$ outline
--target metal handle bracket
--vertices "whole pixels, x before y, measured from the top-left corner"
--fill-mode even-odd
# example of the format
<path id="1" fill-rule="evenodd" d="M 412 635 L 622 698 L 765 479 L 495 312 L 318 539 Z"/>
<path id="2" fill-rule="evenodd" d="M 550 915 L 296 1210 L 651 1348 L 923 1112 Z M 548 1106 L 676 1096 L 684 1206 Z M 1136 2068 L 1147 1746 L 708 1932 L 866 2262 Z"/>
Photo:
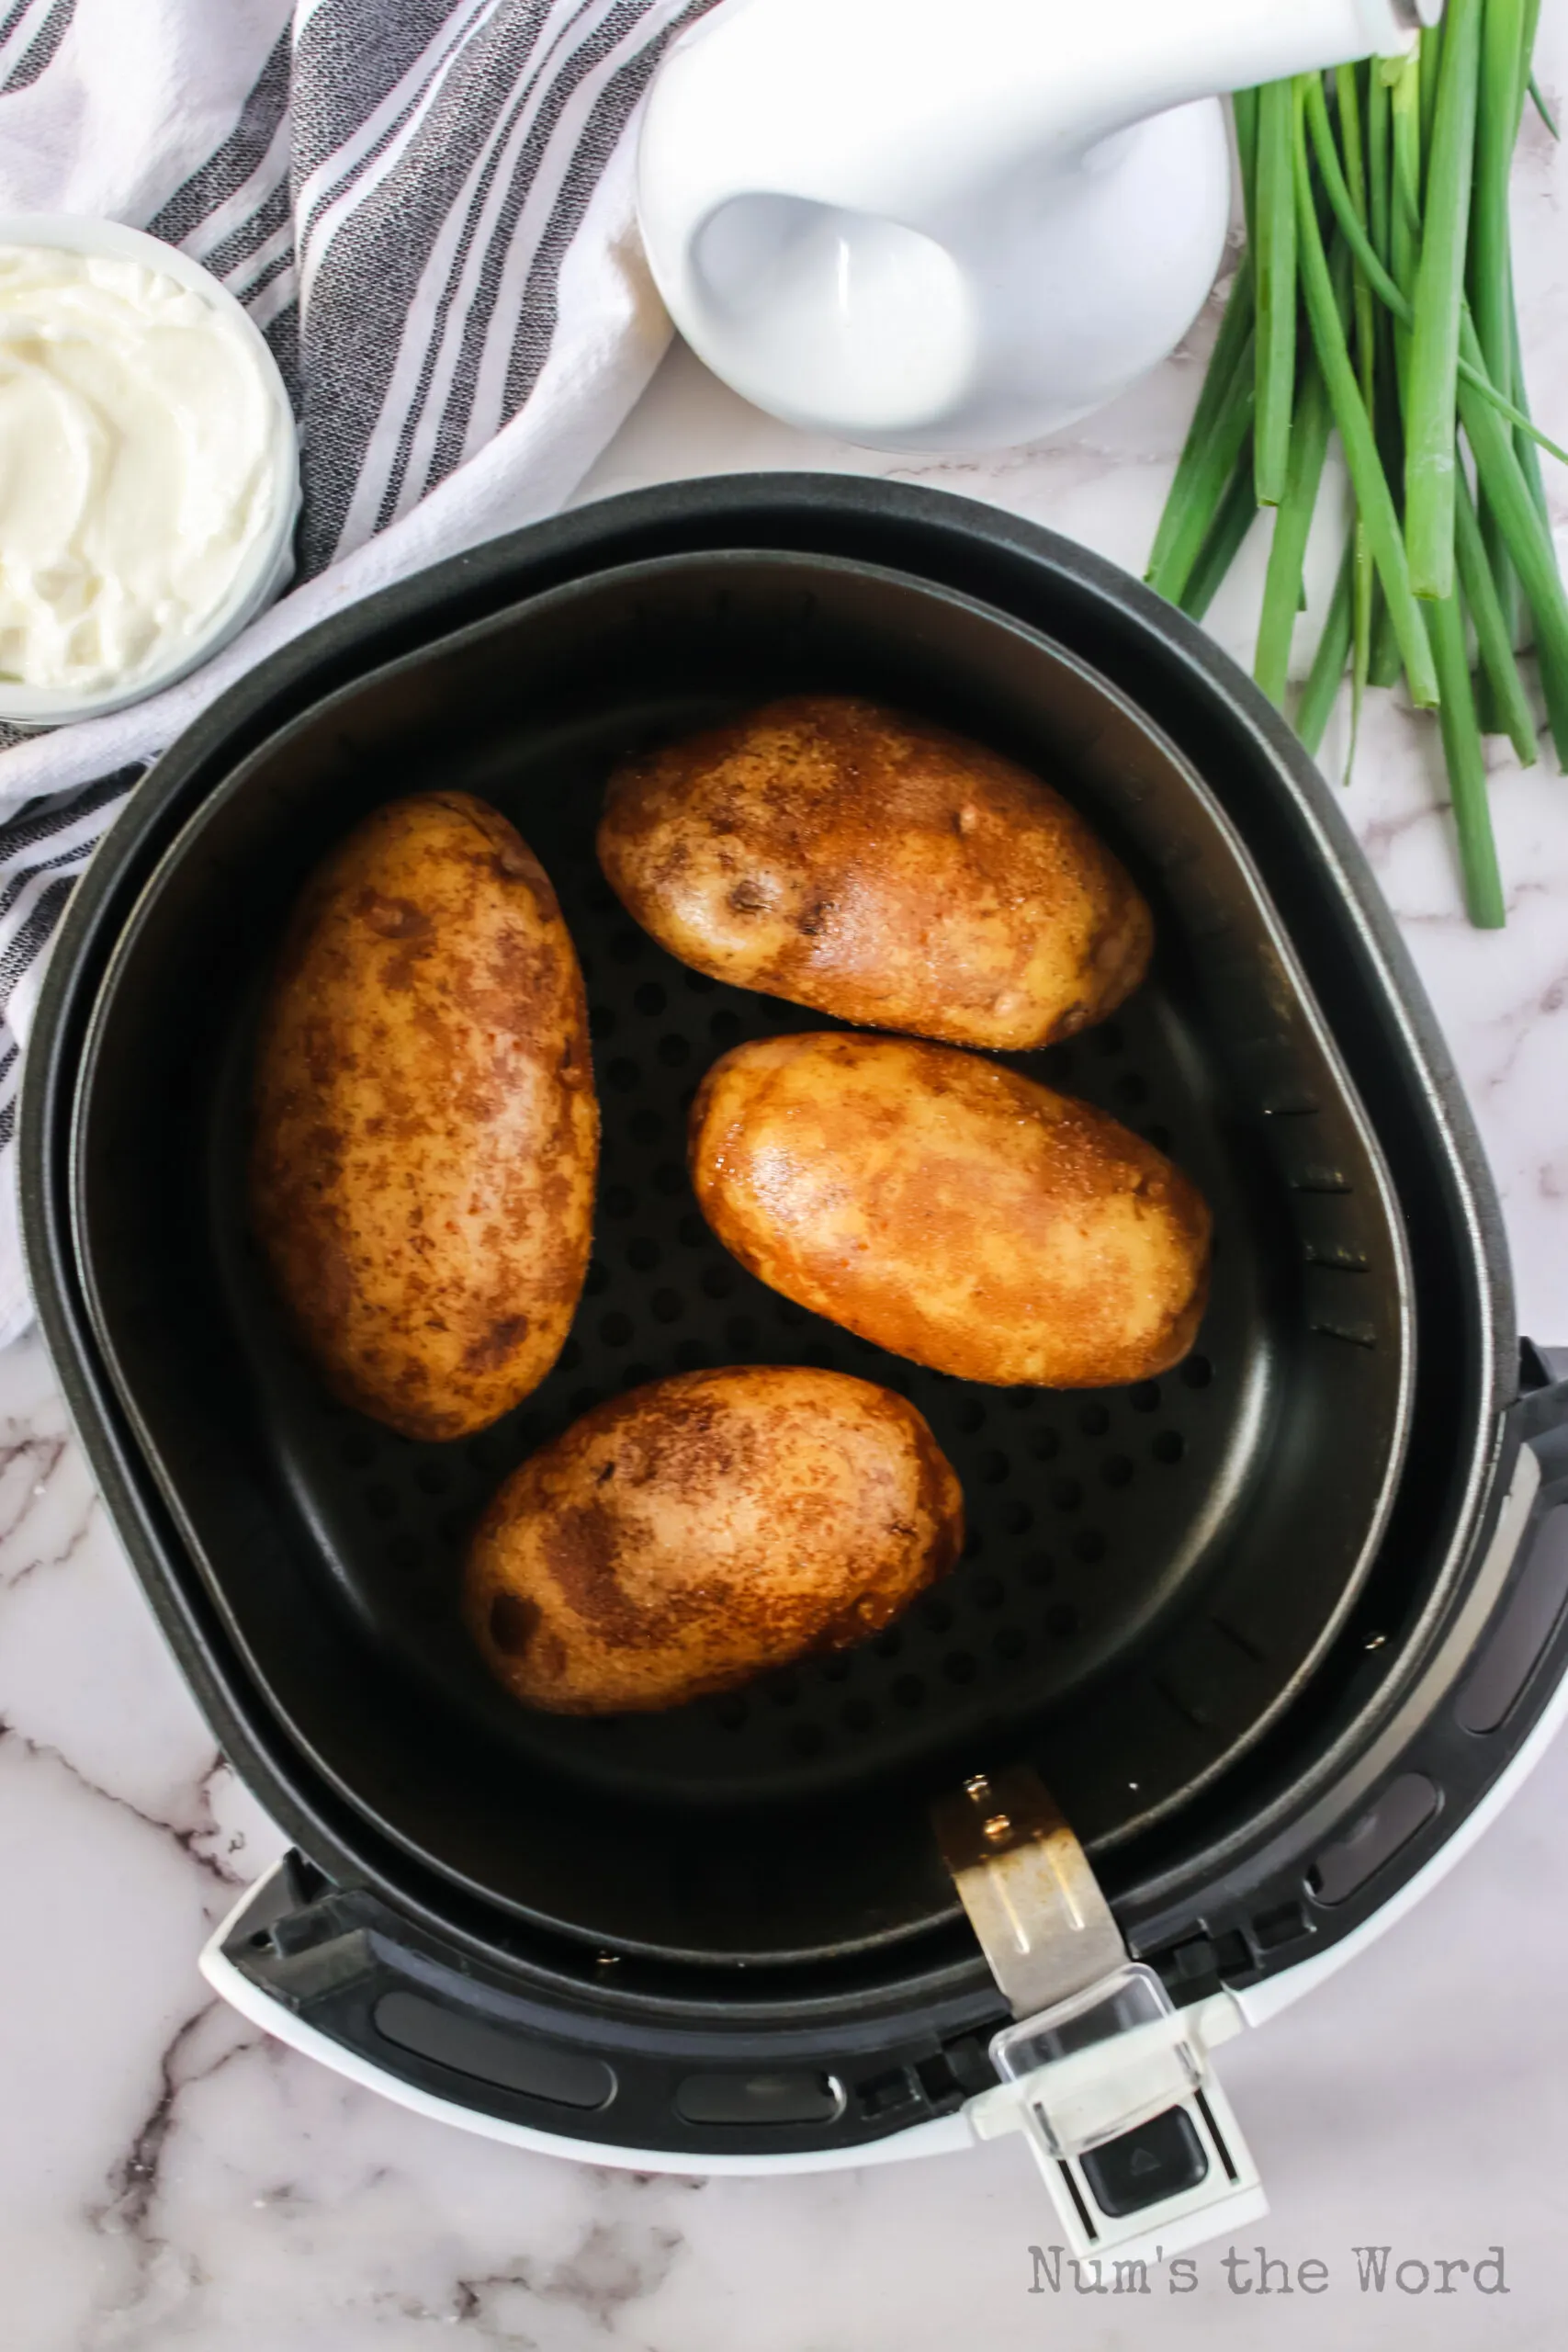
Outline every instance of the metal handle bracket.
<path id="1" fill-rule="evenodd" d="M 1256 2167 L 1208 2061 L 1211 2049 L 1242 2030 L 1244 2012 L 1229 1992 L 1177 2011 L 1157 1975 L 1134 1962 L 1082 1848 L 1047 1791 L 1027 1767 L 975 1775 L 934 1809 L 940 1849 L 991 1969 L 1016 2016 L 989 2045 L 999 2084 L 968 2102 L 966 2120 L 979 2141 L 1021 2131 L 1051 2194 L 1069 2250 L 1079 2262 L 1108 2255 L 1156 2260 L 1261 2217 L 1268 2208 Z"/>

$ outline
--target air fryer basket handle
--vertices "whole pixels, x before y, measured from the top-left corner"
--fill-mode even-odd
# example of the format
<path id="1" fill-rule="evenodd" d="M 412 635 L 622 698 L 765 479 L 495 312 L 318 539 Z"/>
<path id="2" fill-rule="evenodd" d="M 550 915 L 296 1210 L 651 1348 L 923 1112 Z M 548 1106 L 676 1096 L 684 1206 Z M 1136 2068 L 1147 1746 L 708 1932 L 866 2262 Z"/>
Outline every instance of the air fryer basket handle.
<path id="1" fill-rule="evenodd" d="M 1568 1348 L 1541 1348 L 1528 1340 L 1521 1343 L 1522 1396 L 1516 1410 L 1521 1439 L 1532 1445 L 1541 1463 L 1543 1498 L 1555 1482 L 1557 1502 L 1568 1498 Z"/>

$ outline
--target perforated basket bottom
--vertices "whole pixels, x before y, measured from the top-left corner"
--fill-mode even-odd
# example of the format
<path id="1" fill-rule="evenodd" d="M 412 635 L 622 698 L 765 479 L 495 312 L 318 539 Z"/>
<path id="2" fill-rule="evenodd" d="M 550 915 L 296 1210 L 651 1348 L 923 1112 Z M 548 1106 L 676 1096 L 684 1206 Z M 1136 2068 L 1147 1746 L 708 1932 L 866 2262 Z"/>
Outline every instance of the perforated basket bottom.
<path id="1" fill-rule="evenodd" d="M 1215 1289 L 1197 1350 L 1173 1375 L 1132 1388 L 1080 1394 L 981 1388 L 894 1358 L 779 1297 L 738 1266 L 699 1216 L 684 1167 L 686 1117 L 699 1079 L 718 1055 L 743 1039 L 832 1024 L 781 1002 L 719 985 L 678 965 L 627 919 L 599 874 L 591 845 L 604 764 L 582 747 L 557 792 L 488 790 L 526 833 L 556 883 L 584 969 L 604 1131 L 594 1254 L 573 1333 L 551 1378 L 514 1416 L 469 1442 L 436 1447 L 402 1440 L 328 1399 L 280 1336 L 252 1262 L 241 1274 L 271 1397 L 265 1425 L 343 1595 L 378 1643 L 421 1687 L 422 1721 L 432 1697 L 484 1718 L 493 1737 L 622 1795 L 718 1804 L 807 1792 L 980 1740 L 990 1730 L 1049 1706 L 1134 1644 L 1184 1583 L 1246 1470 L 1243 1398 L 1260 1354 L 1255 1249 L 1225 1246 L 1248 1216 L 1185 1021 L 1157 975 L 1116 1019 L 1071 1044 L 1015 1064 L 1113 1113 L 1190 1170 L 1216 1210 Z M 680 1371 L 758 1362 L 809 1364 L 886 1383 L 920 1408 L 962 1479 L 969 1534 L 961 1566 L 873 1641 L 661 1715 L 580 1720 L 529 1713 L 491 1686 L 457 1618 L 461 1557 L 469 1529 L 504 1475 L 604 1397 Z"/>

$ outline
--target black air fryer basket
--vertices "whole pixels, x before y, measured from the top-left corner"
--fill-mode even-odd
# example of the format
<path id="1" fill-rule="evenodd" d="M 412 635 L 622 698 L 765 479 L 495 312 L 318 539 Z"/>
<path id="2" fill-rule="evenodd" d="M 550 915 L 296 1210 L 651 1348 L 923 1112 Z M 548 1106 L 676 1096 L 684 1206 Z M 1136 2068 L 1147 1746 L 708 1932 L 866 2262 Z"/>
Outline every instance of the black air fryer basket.
<path id="1" fill-rule="evenodd" d="M 96 1471 L 154 1607 L 225 1749 L 299 1847 L 229 1954 L 266 1993 L 389 2073 L 462 2105 L 604 2143 L 705 2154 L 856 2145 L 947 2110 L 991 2079 L 983 2045 L 1007 2014 L 935 1849 L 930 1807 L 969 1773 L 1033 1764 L 1085 1842 L 1129 1943 L 1183 2000 L 1325 1951 L 1407 1881 L 1499 1776 L 1560 1677 L 1568 1397 L 1514 1329 L 1499 1220 L 1469 1121 L 1429 1014 L 1327 790 L 1274 714 L 1200 633 L 1106 564 L 1014 520 L 953 499 L 853 481 L 760 476 L 624 498 L 482 548 L 329 624 L 238 687 L 162 761 L 101 851 L 68 914 L 32 1040 L 24 1121 L 25 1218 L 39 1306 Z M 705 1066 L 739 1039 L 825 1023 L 685 971 L 626 921 L 596 872 L 591 845 L 604 775 L 626 752 L 792 689 L 859 690 L 946 721 L 1052 775 L 1132 865 L 1154 904 L 1160 944 L 1151 981 L 1111 1024 L 1021 1065 L 1115 1112 L 1190 1170 L 1217 1216 L 1214 1296 L 1193 1357 L 1157 1384 L 1082 1396 L 985 1390 L 910 1367 L 786 1304 L 740 1271 L 703 1226 L 683 1172 L 684 1113 Z M 286 910 L 311 865 L 372 805 L 434 785 L 479 791 L 513 818 L 556 881 L 586 970 L 605 1136 L 592 1271 L 562 1363 L 517 1415 L 457 1447 L 407 1442 L 329 1400 L 280 1328 L 240 1214 L 251 1027 Z M 807 1362 L 885 1381 L 914 1398 L 963 1477 L 973 1536 L 960 1568 L 873 1643 L 664 1716 L 583 1722 L 526 1713 L 491 1686 L 457 1624 L 456 1583 L 466 1531 L 508 1469 L 596 1400 L 671 1371 L 732 1362 Z"/>

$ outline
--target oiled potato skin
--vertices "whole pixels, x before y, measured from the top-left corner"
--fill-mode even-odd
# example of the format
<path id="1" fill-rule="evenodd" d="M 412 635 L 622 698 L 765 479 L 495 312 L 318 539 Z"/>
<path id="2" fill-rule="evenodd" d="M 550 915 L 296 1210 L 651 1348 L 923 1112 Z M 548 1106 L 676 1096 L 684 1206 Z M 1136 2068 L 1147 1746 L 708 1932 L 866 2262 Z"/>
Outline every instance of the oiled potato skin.
<path id="1" fill-rule="evenodd" d="M 1206 1297 L 1210 1215 L 1199 1193 L 1158 1152 L 1107 1116 L 991 1062 L 936 1045 L 825 1033 L 745 1044 L 716 1062 L 694 1102 L 689 1159 L 697 1200 L 714 1230 L 743 1265 L 777 1291 L 895 1353 L 976 1383 L 1076 1388 L 1134 1383 L 1168 1368 L 1190 1350 Z"/>
<path id="2" fill-rule="evenodd" d="M 627 910 L 673 956 L 712 977 L 866 1025 L 998 1050 L 1035 1048 L 1106 1017 L 1143 978 L 1153 942 L 1149 912 L 1125 872 L 1063 798 L 1021 768 L 958 737 L 861 700 L 819 695 L 787 700 L 624 767 L 612 778 L 598 836 L 602 867 Z"/>
<path id="3" fill-rule="evenodd" d="M 588 1713 L 665 1710 L 811 1653 L 847 1646 L 885 1626 L 919 1590 L 954 1566 L 963 1544 L 962 1492 L 921 1415 L 892 1392 L 840 1374 L 796 1368 L 739 1367 L 661 1380 L 592 1410 L 517 1471 L 498 1495 L 474 1539 L 466 1568 L 464 1618 L 488 1665 L 519 1701 L 549 1713 Z"/>
<path id="4" fill-rule="evenodd" d="M 591 1240 L 599 1129 L 581 971 L 551 885 L 533 854 L 500 813 L 466 794 L 435 792 L 385 805 L 360 826 L 312 876 L 295 912 L 260 1028 L 250 1191 L 253 1225 L 297 1332 L 332 1389 L 345 1401 L 413 1438 L 452 1439 L 487 1425 L 537 1385 L 559 1354 L 582 1286 Z"/>

